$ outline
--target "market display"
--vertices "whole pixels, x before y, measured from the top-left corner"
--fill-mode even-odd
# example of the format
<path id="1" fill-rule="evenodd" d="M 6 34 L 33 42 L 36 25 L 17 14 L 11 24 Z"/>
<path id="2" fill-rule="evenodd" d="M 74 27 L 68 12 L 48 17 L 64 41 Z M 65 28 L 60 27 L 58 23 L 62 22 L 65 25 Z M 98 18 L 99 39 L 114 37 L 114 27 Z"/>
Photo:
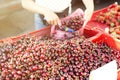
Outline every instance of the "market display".
<path id="1" fill-rule="evenodd" d="M 106 12 L 100 12 L 100 13 L 96 18 L 97 21 L 99 22 L 107 25 L 110 26 L 110 31 L 109 31 L 111 35 L 115 38 L 120 39 L 120 6 L 118 5 L 116 5 L 116 6 L 112 8 L 108 8 Z"/>
<path id="2" fill-rule="evenodd" d="M 20 38 L 18 41 L 14 41 L 10 43 L 4 43 L 0 44 L 0 73 L 1 77 L 0 78 L 3 80 L 88 80 L 89 76 L 91 70 L 94 70 L 109 62 L 113 60 L 117 60 L 119 64 L 120 54 L 119 56 L 120 52 L 116 50 L 113 50 L 103 43 L 104 44 L 96 44 L 89 41 L 85 41 L 86 38 L 84 36 L 80 36 L 76 35 L 75 37 L 68 40 L 56 40 L 52 39 L 49 37 L 32 37 L 28 36 Z M 119 65 L 118 63 L 118 67 L 119 69 Z"/>
<path id="3" fill-rule="evenodd" d="M 27 35 L 16 37 L 9 39 L 12 41 L 8 42 L 6 42 L 10 40 L 3 41 L 1 39 L 0 46 L 0 80 L 89 80 L 89 76 L 91 71 L 103 66 L 113 60 L 117 60 L 118 70 L 120 67 L 120 51 L 118 47 L 114 42 L 116 42 L 110 36 L 109 38 L 109 34 L 105 35 L 104 30 L 106 26 L 102 25 L 103 24 L 104 24 L 108 25 L 110 29 L 109 32 L 112 36 L 118 39 L 120 39 L 120 6 L 115 4 L 114 6 L 114 4 L 109 7 L 100 11 L 99 15 L 95 16 L 94 15 L 99 12 L 95 12 L 92 17 L 96 19 L 91 19 L 91 23 L 88 23 L 86 27 L 87 27 L 85 31 L 87 31 L 88 37 L 90 37 L 93 39 L 89 39 L 84 36 L 80 36 L 79 34 L 79 30 L 82 26 L 84 22 L 83 16 L 84 16 L 83 12 L 81 9 L 77 9 L 74 13 L 62 19 L 61 20 L 61 24 L 56 25 L 48 28 L 42 29 L 41 30 Z M 101 32 L 102 36 L 95 37 L 92 35 L 98 34 Z M 97 26 L 99 27 L 94 27 L 91 25 Z M 47 29 L 51 29 L 51 34 L 50 31 L 50 30 Z M 48 36 L 43 36 L 45 35 L 50 35 Z M 119 76 L 118 75 L 118 80 L 119 80 Z"/>

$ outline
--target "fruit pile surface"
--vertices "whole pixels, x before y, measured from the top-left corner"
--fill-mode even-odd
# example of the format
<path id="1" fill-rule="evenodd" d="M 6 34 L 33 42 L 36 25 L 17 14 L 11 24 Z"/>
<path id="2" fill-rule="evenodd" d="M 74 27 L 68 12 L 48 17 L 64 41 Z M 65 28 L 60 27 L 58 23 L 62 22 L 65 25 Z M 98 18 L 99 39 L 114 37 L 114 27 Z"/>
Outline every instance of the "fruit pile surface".
<path id="1" fill-rule="evenodd" d="M 113 50 L 110 48 L 105 44 L 96 44 L 89 41 L 85 41 L 85 37 L 76 35 L 75 37 L 68 40 L 63 40 L 65 41 L 59 40 L 55 40 L 48 37 L 34 37 L 28 36 L 20 38 L 18 41 L 16 41 L 9 43 L 1 43 L 0 46 L 0 79 L 3 80 L 88 80 L 89 76 L 91 70 L 94 70 L 100 67 L 113 60 L 117 60 L 118 64 L 119 62 L 120 56 L 120 52 L 116 50 Z M 118 66 L 119 68 L 119 63 Z"/>
<path id="2" fill-rule="evenodd" d="M 105 12 L 101 12 L 96 18 L 97 21 L 105 24 L 109 26 L 110 26 L 110 31 L 109 31 L 111 35 L 115 38 L 119 39 L 120 41 L 120 5 L 117 5 L 113 8 L 108 8 L 107 12 L 103 13 Z"/>

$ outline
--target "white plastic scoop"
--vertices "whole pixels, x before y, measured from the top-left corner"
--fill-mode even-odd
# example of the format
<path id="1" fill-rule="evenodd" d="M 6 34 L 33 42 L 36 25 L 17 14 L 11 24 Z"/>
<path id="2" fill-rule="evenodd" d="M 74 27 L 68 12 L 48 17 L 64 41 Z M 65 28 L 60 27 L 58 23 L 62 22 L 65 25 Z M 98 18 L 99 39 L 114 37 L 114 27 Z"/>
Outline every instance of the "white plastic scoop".
<path id="1" fill-rule="evenodd" d="M 89 80 L 117 80 L 117 64 L 115 60 L 105 65 L 104 66 L 92 71 L 91 72 L 89 78 Z"/>

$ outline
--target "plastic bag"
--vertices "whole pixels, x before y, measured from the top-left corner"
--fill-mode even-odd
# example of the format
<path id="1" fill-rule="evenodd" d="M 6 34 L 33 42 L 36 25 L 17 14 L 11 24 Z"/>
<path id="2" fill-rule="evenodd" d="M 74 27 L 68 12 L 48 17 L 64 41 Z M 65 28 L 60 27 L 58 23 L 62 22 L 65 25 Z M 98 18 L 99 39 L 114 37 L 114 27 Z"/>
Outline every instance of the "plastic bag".
<path id="1" fill-rule="evenodd" d="M 56 26 L 55 25 L 51 27 L 51 37 L 55 39 L 64 40 L 64 39 L 68 39 L 74 37 L 75 34 L 75 31 L 73 31 L 72 29 L 69 28 L 70 29 L 70 31 L 68 30 L 66 31 L 66 30 L 61 30 L 60 27 L 59 28 L 56 28 Z M 82 9 L 78 8 L 76 11 L 71 14 L 72 14 L 66 17 L 61 19 L 61 23 L 63 21 L 69 20 L 71 18 L 76 16 L 84 16 L 84 13 Z M 65 26 L 62 26 L 65 27 Z M 71 30 L 72 30 L 72 31 Z"/>

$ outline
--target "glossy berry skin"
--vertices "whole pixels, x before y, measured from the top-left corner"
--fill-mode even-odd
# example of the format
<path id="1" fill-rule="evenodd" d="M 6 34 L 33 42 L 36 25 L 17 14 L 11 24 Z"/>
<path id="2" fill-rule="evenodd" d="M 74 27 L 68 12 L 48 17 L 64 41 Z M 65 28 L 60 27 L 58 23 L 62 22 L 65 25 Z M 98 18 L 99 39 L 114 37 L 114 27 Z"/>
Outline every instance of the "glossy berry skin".
<path id="1" fill-rule="evenodd" d="M 85 41 L 86 38 L 83 36 L 79 36 L 77 33 L 75 37 L 68 40 L 55 40 L 47 36 L 45 37 L 36 37 L 28 36 L 20 38 L 18 41 L 16 41 L 9 43 L 4 43 L 0 44 L 0 73 L 2 80 L 87 80 L 89 77 L 90 71 L 98 68 L 111 61 L 115 59 L 119 63 L 120 63 L 120 52 L 116 50 L 113 50 L 103 43 L 101 44 L 96 44 L 89 41 Z M 119 68 L 119 64 L 118 65 Z"/>
<path id="2" fill-rule="evenodd" d="M 101 12 L 98 16 L 97 14 L 96 21 L 97 21 L 104 24 L 108 25 L 110 29 L 109 32 L 111 35 L 112 36 L 117 39 L 119 40 L 120 38 L 120 14 L 119 16 L 120 12 L 120 5 L 116 5 L 116 6 L 112 8 L 108 8 L 107 12 L 102 12 L 101 10 Z"/>
<path id="3" fill-rule="evenodd" d="M 71 32 L 79 30 L 82 26 L 84 22 L 84 20 L 83 16 L 73 16 L 75 17 L 70 17 L 70 18 L 66 20 L 66 19 L 61 21 L 61 25 L 59 26 L 60 25 L 56 25 L 57 28 L 64 31 L 70 31 Z M 70 30 L 67 30 L 68 29 Z"/>

